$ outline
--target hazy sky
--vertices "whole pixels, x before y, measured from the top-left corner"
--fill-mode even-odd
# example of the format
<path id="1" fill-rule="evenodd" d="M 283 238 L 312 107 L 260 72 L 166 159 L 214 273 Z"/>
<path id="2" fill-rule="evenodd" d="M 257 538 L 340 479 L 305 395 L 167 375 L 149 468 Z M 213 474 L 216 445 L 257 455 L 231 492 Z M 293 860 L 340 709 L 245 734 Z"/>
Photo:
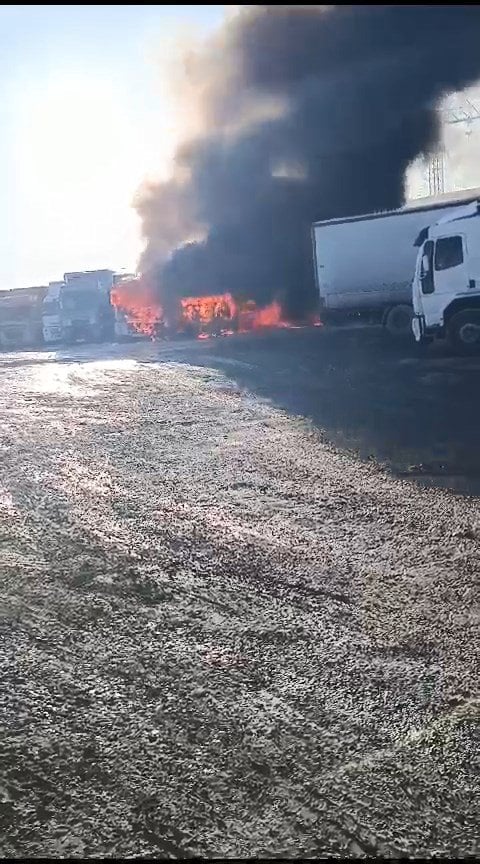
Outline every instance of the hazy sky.
<path id="1" fill-rule="evenodd" d="M 464 189 L 480 188 L 480 86 L 476 84 L 462 92 L 447 96 L 443 102 L 443 109 L 450 110 L 454 109 L 456 117 L 468 115 L 473 118 L 471 122 L 455 124 L 443 123 L 443 162 L 445 191 L 450 192 Z M 422 197 L 429 194 L 428 177 L 428 162 L 418 158 L 407 173 L 407 192 L 413 197 Z"/>
<path id="2" fill-rule="evenodd" d="M 0 288 L 39 284 L 60 278 L 65 270 L 100 268 L 134 268 L 140 248 L 138 220 L 131 206 L 132 197 L 143 177 L 163 171 L 175 137 L 172 105 L 163 70 L 178 37 L 204 34 L 222 21 L 225 6 L 6 6 L 0 7 L 0 203 Z"/>
<path id="3" fill-rule="evenodd" d="M 65 270 L 103 268 L 134 269 L 140 249 L 139 223 L 130 203 L 144 176 L 165 173 L 175 137 L 175 114 L 165 71 L 180 39 L 205 35 L 221 22 L 229 6 L 76 6 L 0 6 L 0 288 L 42 284 L 60 278 Z M 480 183 L 479 165 L 480 123 L 475 123 L 468 138 L 463 127 L 450 128 L 446 137 L 453 156 L 446 162 L 448 188 Z M 414 194 L 426 194 L 424 171 L 416 166 L 410 174 L 410 191 Z"/>

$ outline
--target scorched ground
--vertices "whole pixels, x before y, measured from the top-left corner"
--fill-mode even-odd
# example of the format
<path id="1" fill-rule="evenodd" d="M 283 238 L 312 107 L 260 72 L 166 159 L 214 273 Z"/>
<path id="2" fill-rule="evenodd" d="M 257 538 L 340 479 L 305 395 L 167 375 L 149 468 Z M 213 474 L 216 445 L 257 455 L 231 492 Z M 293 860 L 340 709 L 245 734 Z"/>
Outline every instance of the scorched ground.
<path id="1" fill-rule="evenodd" d="M 3 357 L 1 365 L 1 700 L 2 722 L 0 803 L 3 856 L 333 856 L 464 855 L 478 851 L 478 618 L 479 526 L 477 501 L 415 486 L 333 449 L 313 426 L 260 399 L 199 359 L 197 345 L 190 358 L 175 358 L 175 349 L 137 347 L 91 359 L 84 349 L 58 363 L 46 355 Z"/>

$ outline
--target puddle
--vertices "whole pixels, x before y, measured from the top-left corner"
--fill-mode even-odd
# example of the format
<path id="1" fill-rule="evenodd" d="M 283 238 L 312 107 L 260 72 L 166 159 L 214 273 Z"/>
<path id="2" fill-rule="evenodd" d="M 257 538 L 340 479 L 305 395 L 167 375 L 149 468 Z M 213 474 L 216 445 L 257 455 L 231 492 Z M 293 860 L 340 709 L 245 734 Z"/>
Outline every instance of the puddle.
<path id="1" fill-rule="evenodd" d="M 463 474 L 428 475 L 430 474 L 420 475 L 407 474 L 402 476 L 413 481 L 418 484 L 430 488 L 438 488 L 456 492 L 460 494 L 469 496 L 480 497 L 480 477 L 474 477 Z"/>

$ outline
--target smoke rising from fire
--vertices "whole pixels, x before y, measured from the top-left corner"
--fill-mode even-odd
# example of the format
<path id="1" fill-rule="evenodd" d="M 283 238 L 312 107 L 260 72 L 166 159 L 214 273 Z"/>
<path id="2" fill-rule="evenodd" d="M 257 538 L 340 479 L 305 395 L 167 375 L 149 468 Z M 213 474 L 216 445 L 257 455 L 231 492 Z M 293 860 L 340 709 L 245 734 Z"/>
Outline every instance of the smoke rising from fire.
<path id="1" fill-rule="evenodd" d="M 142 220 L 145 248 L 139 268 L 155 274 L 163 306 L 167 311 L 181 296 L 229 293 L 267 304 L 277 297 L 289 316 L 300 317 L 312 309 L 316 301 L 311 265 L 310 226 L 316 220 L 396 207 L 403 203 L 405 170 L 412 159 L 434 147 L 440 130 L 434 104 L 447 92 L 460 89 L 479 78 L 480 6 L 386 6 L 244 6 L 210 39 L 185 57 L 185 81 L 196 129 L 178 148 L 170 181 L 145 186 L 138 195 L 137 208 Z"/>

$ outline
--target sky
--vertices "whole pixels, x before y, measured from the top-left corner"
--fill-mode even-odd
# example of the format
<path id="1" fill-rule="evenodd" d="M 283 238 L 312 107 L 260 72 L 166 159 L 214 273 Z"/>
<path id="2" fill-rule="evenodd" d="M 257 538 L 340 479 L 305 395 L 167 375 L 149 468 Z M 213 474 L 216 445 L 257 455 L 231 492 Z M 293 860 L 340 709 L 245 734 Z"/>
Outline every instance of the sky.
<path id="1" fill-rule="evenodd" d="M 141 249 L 140 224 L 131 203 L 143 178 L 166 175 L 175 139 L 175 108 L 166 70 L 180 39 L 206 35 L 222 22 L 225 6 L 89 5 L 63 6 L 19 6 L 0 6 L 0 248 L 0 289 L 44 284 L 62 278 L 64 271 L 103 268 L 134 270 Z"/>
<path id="2" fill-rule="evenodd" d="M 134 271 L 141 249 L 140 224 L 132 203 L 136 191 L 144 178 L 166 176 L 175 141 L 178 116 L 167 72 L 182 40 L 205 36 L 222 22 L 230 7 L 221 5 L 191 6 L 124 5 L 14 6 L 0 6 L 0 269 L 0 289 L 44 284 L 62 278 L 64 271 L 103 268 Z M 477 157 L 480 143 L 480 121 L 470 128 L 447 128 L 446 188 L 480 185 L 480 164 Z M 409 171 L 409 197 L 427 194 L 425 166 L 420 161 Z M 480 106 L 479 92 L 472 93 Z"/>
<path id="3" fill-rule="evenodd" d="M 472 118 L 470 122 L 454 123 L 444 122 L 440 149 L 443 153 L 443 168 L 445 191 L 452 192 L 465 189 L 480 188 L 480 161 L 478 157 L 480 150 L 480 86 L 476 84 L 462 92 L 446 96 L 441 106 L 442 110 L 451 113 L 443 116 L 452 117 L 452 108 L 456 117 L 462 116 L 466 113 Z M 412 164 L 407 172 L 407 190 L 409 197 L 416 198 L 429 195 L 428 175 L 428 162 L 420 157 Z"/>

